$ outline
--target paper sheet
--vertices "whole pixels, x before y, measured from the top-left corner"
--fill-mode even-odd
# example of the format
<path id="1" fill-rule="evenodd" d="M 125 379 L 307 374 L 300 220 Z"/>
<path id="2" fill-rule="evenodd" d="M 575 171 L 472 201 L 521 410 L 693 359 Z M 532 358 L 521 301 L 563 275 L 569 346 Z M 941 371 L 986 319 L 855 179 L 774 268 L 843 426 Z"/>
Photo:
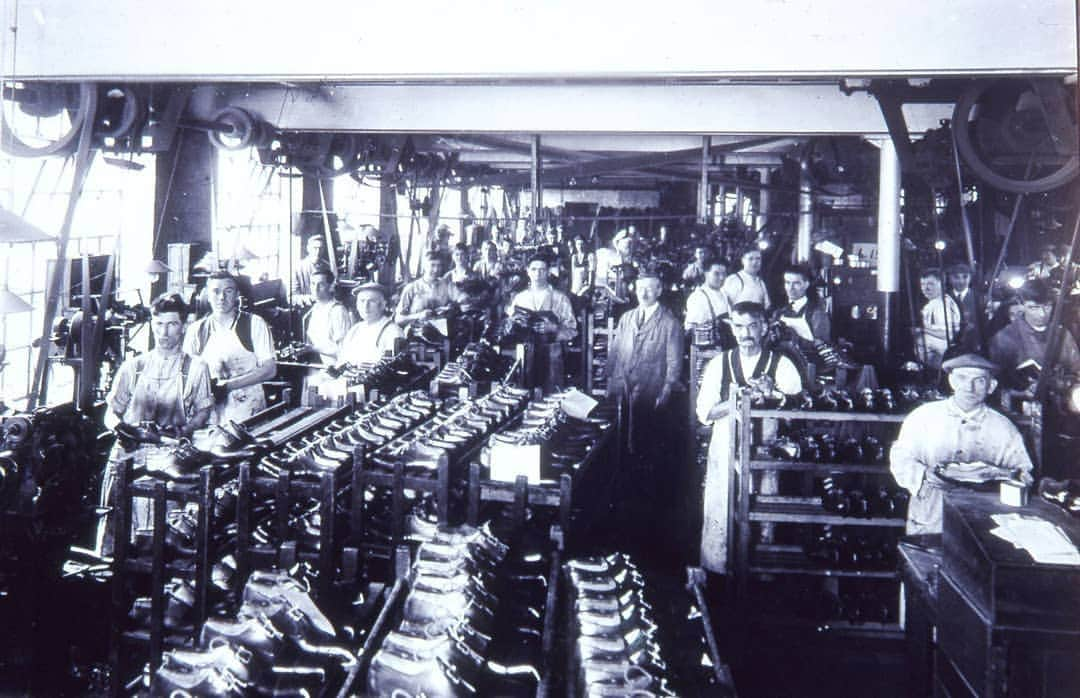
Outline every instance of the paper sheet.
<path id="1" fill-rule="evenodd" d="M 1029 553 L 1035 562 L 1046 564 L 1052 564 L 1080 566 L 1080 552 L 1077 547 L 1060 528 L 1056 525 L 1037 517 L 1014 514 L 998 514 L 991 517 L 998 526 L 991 530 L 992 534 L 1011 543 L 1016 547 Z"/>

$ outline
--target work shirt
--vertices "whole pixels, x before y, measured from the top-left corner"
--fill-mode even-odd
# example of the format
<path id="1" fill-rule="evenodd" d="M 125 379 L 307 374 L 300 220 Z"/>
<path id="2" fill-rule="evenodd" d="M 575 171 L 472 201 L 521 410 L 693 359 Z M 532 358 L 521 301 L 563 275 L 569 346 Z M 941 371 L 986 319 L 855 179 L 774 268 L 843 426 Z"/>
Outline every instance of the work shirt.
<path id="1" fill-rule="evenodd" d="M 449 283 L 459 283 L 467 280 L 472 277 L 469 269 L 465 268 L 454 267 L 443 275 L 443 280 Z"/>
<path id="2" fill-rule="evenodd" d="M 250 315 L 252 350 L 247 350 L 235 332 L 237 315 L 230 326 L 222 326 L 211 315 L 192 324 L 186 331 L 183 347 L 185 352 L 200 356 L 207 364 L 211 379 L 226 379 L 250 373 L 259 366 L 274 362 L 275 357 L 271 333 L 265 321 L 257 315 Z M 210 423 L 217 424 L 229 419 L 242 421 L 266 408 L 265 392 L 260 384 L 230 390 L 224 401 L 216 404 Z M 200 347 L 200 328 L 205 322 L 210 326 L 205 346 Z"/>
<path id="3" fill-rule="evenodd" d="M 352 324 L 352 318 L 347 308 L 341 303 L 337 301 L 318 301 L 307 314 L 307 339 L 314 349 L 320 353 L 321 360 L 325 364 L 332 364 L 337 360 L 341 343 Z"/>
<path id="4" fill-rule="evenodd" d="M 549 311 L 554 314 L 559 325 L 556 337 L 561 341 L 568 341 L 577 335 L 577 322 L 569 298 L 563 293 L 549 286 L 545 289 L 541 290 L 526 289 L 515 295 L 508 309 L 508 314 L 513 314 L 515 306 L 532 311 Z"/>
<path id="5" fill-rule="evenodd" d="M 406 285 L 403 290 L 397 306 L 396 313 L 399 317 L 418 313 L 424 310 L 433 310 L 454 301 L 460 300 L 463 296 L 456 286 L 441 278 L 433 282 L 421 278 L 413 281 Z"/>
<path id="6" fill-rule="evenodd" d="M 725 279 L 722 289 L 731 306 L 744 302 L 754 302 L 760 304 L 766 309 L 770 307 L 771 303 L 766 286 L 760 277 L 752 275 L 744 271 L 738 271 Z"/>
<path id="7" fill-rule="evenodd" d="M 299 260 L 293 276 L 292 293 L 295 295 L 314 296 L 313 287 L 311 281 L 311 276 L 316 266 L 326 263 L 319 259 L 306 257 Z"/>
<path id="8" fill-rule="evenodd" d="M 473 268 L 473 272 L 478 277 L 482 279 L 491 279 L 498 278 L 502 271 L 502 264 L 498 261 L 492 261 L 481 259 L 474 264 Z"/>
<path id="9" fill-rule="evenodd" d="M 339 357 L 341 361 L 354 365 L 377 362 L 384 357 L 386 353 L 394 351 L 395 341 L 403 335 L 402 329 L 387 316 L 373 323 L 361 322 L 352 326 L 342 342 Z"/>
<path id="10" fill-rule="evenodd" d="M 707 285 L 701 285 L 692 292 L 687 298 L 684 325 L 685 329 L 690 329 L 693 325 L 710 324 L 715 323 L 716 319 L 730 313 L 730 308 L 726 297 L 721 290 L 713 289 Z"/>
<path id="11" fill-rule="evenodd" d="M 631 263 L 630 256 L 624 258 L 619 252 L 611 248 L 605 247 L 598 250 L 595 256 L 595 260 L 596 268 L 594 278 L 594 283 L 599 286 L 610 286 L 608 276 L 611 269 L 625 263 Z"/>
<path id="12" fill-rule="evenodd" d="M 181 370 L 185 353 L 164 354 L 158 351 L 150 351 L 138 357 L 134 357 L 124 362 L 117 373 L 106 400 L 112 412 L 120 416 L 123 422 L 136 425 L 143 421 L 151 421 L 160 427 L 183 426 L 199 411 L 213 406 L 214 402 L 210 386 L 210 376 L 206 362 L 191 356 L 186 378 Z"/>
<path id="13" fill-rule="evenodd" d="M 1001 367 L 1006 381 L 1010 387 L 1027 388 L 1012 372 L 1018 365 L 1030 359 L 1038 362 L 1041 367 L 1047 368 L 1047 364 L 1063 366 L 1068 373 L 1080 373 L 1080 352 L 1072 335 L 1067 331 L 1063 334 L 1059 356 L 1048 362 L 1045 357 L 1049 333 L 1048 329 L 1036 330 L 1022 316 L 1016 318 L 1007 326 L 995 334 L 990 343 L 990 359 Z"/>
<path id="14" fill-rule="evenodd" d="M 921 311 L 924 330 L 938 337 L 950 341 L 959 333 L 961 319 L 961 313 L 954 299 L 946 296 L 942 296 L 927 301 Z M 946 334 L 946 324 L 948 330 Z"/>
<path id="15" fill-rule="evenodd" d="M 922 405 L 914 409 L 905 419 L 890 452 L 890 470 L 897 483 L 912 494 L 908 509 L 907 534 L 940 533 L 942 528 L 942 513 L 943 491 L 950 486 L 931 473 L 935 467 L 944 463 L 981 461 L 992 465 L 1031 472 L 1032 464 L 1018 430 L 1008 418 L 984 405 L 970 412 L 964 412 L 951 398 Z"/>

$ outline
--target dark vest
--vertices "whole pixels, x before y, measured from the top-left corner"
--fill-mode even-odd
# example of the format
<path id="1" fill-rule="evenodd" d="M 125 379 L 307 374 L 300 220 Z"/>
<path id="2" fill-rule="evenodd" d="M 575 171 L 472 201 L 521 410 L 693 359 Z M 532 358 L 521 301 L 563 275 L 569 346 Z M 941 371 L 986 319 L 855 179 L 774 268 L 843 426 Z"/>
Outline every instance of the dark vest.
<path id="1" fill-rule="evenodd" d="M 730 396 L 730 390 L 733 382 L 737 387 L 744 387 L 748 385 L 748 379 L 743 375 L 741 362 L 736 359 L 737 349 L 727 350 L 722 354 L 723 368 L 721 383 L 721 400 L 727 400 Z M 782 355 L 778 352 L 763 350 L 760 355 L 750 378 L 755 379 L 765 375 L 775 380 L 777 368 Z"/>
<path id="2" fill-rule="evenodd" d="M 247 351 L 253 352 L 252 331 L 252 317 L 250 313 L 240 311 L 234 325 L 234 329 L 241 344 Z M 197 345 L 195 349 L 195 354 L 201 354 L 207 343 L 211 333 L 212 317 L 208 317 L 201 320 L 197 332 Z"/>

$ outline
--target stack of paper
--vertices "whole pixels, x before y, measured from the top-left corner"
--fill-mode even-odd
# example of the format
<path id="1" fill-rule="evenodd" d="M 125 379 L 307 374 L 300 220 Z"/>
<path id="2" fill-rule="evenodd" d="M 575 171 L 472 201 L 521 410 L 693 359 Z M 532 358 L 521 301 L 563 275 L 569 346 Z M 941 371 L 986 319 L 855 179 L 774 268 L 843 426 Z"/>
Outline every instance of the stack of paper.
<path id="1" fill-rule="evenodd" d="M 1056 525 L 1037 517 L 1014 514 L 998 514 L 991 517 L 997 525 L 991 533 L 1028 552 L 1035 562 L 1046 564 L 1071 565 L 1080 566 L 1080 552 L 1077 547 L 1060 528 Z"/>

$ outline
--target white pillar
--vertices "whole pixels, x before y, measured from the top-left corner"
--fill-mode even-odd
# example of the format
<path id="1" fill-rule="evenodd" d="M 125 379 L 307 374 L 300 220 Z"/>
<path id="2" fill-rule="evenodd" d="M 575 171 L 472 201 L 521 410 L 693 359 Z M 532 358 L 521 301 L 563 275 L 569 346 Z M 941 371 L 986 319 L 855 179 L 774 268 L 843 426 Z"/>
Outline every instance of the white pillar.
<path id="1" fill-rule="evenodd" d="M 811 239 L 814 221 L 813 208 L 812 182 L 809 171 L 809 163 L 807 159 L 800 164 L 799 193 L 799 213 L 796 246 L 796 261 L 801 264 L 809 262 L 811 253 Z"/>
<path id="2" fill-rule="evenodd" d="M 879 141 L 879 184 L 877 226 L 878 266 L 877 289 L 882 292 L 895 293 L 899 291 L 900 279 L 900 212 L 901 168 L 892 139 L 884 138 Z"/>

